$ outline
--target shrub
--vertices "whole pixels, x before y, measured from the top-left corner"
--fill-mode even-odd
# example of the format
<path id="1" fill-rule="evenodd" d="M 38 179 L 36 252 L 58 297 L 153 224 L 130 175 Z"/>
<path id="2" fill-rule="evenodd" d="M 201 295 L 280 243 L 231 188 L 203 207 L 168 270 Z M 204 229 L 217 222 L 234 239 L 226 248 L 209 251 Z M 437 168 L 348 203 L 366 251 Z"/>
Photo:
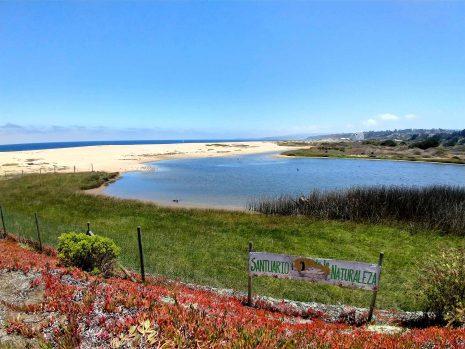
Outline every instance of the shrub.
<path id="1" fill-rule="evenodd" d="M 373 145 L 377 146 L 381 144 L 380 143 L 378 140 L 374 140 L 370 139 L 371 140 L 366 140 L 362 141 L 362 144 L 365 145 Z"/>
<path id="2" fill-rule="evenodd" d="M 105 184 L 111 183 L 112 182 L 116 180 L 119 174 L 118 172 L 109 173 L 101 172 L 93 172 L 88 174 L 89 178 L 85 178 L 84 183 L 80 187 L 81 190 L 87 190 L 97 188 Z"/>
<path id="3" fill-rule="evenodd" d="M 424 262 L 419 282 L 420 287 L 418 295 L 425 311 L 430 311 L 436 313 L 438 317 L 446 321 L 449 325 L 458 326 L 465 325 L 465 248 L 452 248 L 441 252 L 440 254 L 432 256 Z"/>
<path id="4" fill-rule="evenodd" d="M 386 146 L 393 147 L 397 146 L 397 144 L 394 140 L 390 139 L 388 139 L 383 141 L 379 144 L 382 146 Z"/>
<path id="5" fill-rule="evenodd" d="M 458 143 L 459 139 L 459 137 L 453 137 L 449 139 L 448 138 L 445 142 L 444 140 L 444 146 L 446 146 L 450 147 L 454 146 Z"/>
<path id="6" fill-rule="evenodd" d="M 437 147 L 440 145 L 440 137 L 436 136 L 431 136 L 433 137 L 429 137 L 421 141 L 416 142 L 411 145 L 411 147 L 414 147 L 419 148 L 425 150 L 430 148 Z"/>
<path id="7" fill-rule="evenodd" d="M 71 232 L 62 234 L 58 239 L 58 257 L 65 266 L 75 266 L 89 272 L 102 273 L 106 276 L 111 274 L 119 254 L 119 249 L 111 239 L 97 235 L 89 236 L 88 234 Z"/>

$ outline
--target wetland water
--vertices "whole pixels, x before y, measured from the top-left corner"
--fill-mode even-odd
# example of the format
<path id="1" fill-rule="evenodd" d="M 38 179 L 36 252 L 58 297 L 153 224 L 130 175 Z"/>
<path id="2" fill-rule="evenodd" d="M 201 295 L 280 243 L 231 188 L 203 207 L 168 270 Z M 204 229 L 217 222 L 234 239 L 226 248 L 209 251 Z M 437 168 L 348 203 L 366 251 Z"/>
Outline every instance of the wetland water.
<path id="1" fill-rule="evenodd" d="M 342 159 L 332 159 L 279 157 L 275 154 L 256 154 L 252 155 L 208 158 L 166 160 L 152 163 L 155 171 L 124 173 L 123 177 L 103 190 L 105 194 L 123 198 L 149 200 L 168 205 L 196 207 L 244 208 L 248 200 L 254 197 L 273 196 L 285 194 L 296 195 L 305 194 L 314 189 L 324 190 L 367 185 L 391 185 L 424 186 L 437 184 L 465 186 L 465 165 L 393 161 Z M 173 200 L 180 200 L 176 204 Z"/>

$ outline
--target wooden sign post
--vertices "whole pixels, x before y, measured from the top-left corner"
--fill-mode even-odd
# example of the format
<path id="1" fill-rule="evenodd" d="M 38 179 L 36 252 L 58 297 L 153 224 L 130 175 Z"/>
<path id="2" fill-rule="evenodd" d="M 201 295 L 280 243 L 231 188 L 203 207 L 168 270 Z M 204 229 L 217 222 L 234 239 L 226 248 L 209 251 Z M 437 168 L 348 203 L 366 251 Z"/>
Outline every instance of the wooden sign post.
<path id="1" fill-rule="evenodd" d="M 142 282 L 145 282 L 145 272 L 144 259 L 142 243 L 141 228 L 139 225 L 137 228 L 138 245 L 140 261 L 140 266 Z"/>
<path id="2" fill-rule="evenodd" d="M 43 249 L 41 235 L 40 233 L 39 222 L 37 214 L 38 213 L 34 213 L 36 226 L 38 241 L 39 245 L 39 249 L 42 253 Z"/>
<path id="3" fill-rule="evenodd" d="M 368 323 L 370 323 L 372 319 L 376 301 L 378 289 L 379 289 L 379 286 L 381 274 L 382 265 L 384 256 L 384 254 L 382 251 L 379 256 L 378 265 L 379 272 L 378 277 L 378 285 L 373 291 L 372 299 L 371 301 L 370 308 L 367 320 Z"/>
<path id="4" fill-rule="evenodd" d="M 5 222 L 3 211 L 3 209 L 1 205 L 0 207 L 0 217 L 2 221 L 3 232 L 3 236 L 4 238 L 7 237 L 7 232 Z"/>
<path id="5" fill-rule="evenodd" d="M 248 291 L 247 304 L 248 306 L 252 306 L 252 276 L 249 272 L 248 279 Z M 249 261 L 250 259 L 250 254 L 253 250 L 253 246 L 252 242 L 249 242 L 248 250 L 249 254 Z"/>

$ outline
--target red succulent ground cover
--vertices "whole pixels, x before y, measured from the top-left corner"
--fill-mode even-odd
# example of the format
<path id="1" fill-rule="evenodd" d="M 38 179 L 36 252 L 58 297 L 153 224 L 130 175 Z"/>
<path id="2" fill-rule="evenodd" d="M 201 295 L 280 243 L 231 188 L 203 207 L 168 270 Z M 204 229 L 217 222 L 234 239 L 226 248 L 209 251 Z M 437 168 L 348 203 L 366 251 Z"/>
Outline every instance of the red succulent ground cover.
<path id="1" fill-rule="evenodd" d="M 237 298 L 220 295 L 210 291 L 194 289 L 178 283 L 150 277 L 146 285 L 121 278 L 103 279 L 73 268 L 61 268 L 51 249 L 48 256 L 20 246 L 16 241 L 5 239 L 0 241 L 0 271 L 18 272 L 35 276 L 30 283 L 30 289 L 42 287 L 44 291 L 42 301 L 22 306 L 2 302 L 3 306 L 29 314 L 42 314 L 46 320 L 33 326 L 18 319 L 9 319 L 7 326 L 8 333 L 37 338 L 51 347 L 112 348 L 148 347 L 167 348 L 390 348 L 465 348 L 465 329 L 457 329 L 434 327 L 423 329 L 412 329 L 396 334 L 376 333 L 364 327 L 354 327 L 346 324 L 328 323 L 320 319 L 303 318 L 276 311 L 246 307 Z"/>

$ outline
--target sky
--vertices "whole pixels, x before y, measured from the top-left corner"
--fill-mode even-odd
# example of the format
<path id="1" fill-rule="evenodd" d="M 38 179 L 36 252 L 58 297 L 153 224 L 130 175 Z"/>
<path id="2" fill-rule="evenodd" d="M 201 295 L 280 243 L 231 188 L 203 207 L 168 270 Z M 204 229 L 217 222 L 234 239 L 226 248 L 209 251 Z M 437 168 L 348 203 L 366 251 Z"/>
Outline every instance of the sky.
<path id="1" fill-rule="evenodd" d="M 36 141 L 125 139 L 240 138 L 407 128 L 465 129 L 465 2 L 246 2 L 186 2 L 120 2 L 38 2 L 0 1 L 0 144 Z"/>

